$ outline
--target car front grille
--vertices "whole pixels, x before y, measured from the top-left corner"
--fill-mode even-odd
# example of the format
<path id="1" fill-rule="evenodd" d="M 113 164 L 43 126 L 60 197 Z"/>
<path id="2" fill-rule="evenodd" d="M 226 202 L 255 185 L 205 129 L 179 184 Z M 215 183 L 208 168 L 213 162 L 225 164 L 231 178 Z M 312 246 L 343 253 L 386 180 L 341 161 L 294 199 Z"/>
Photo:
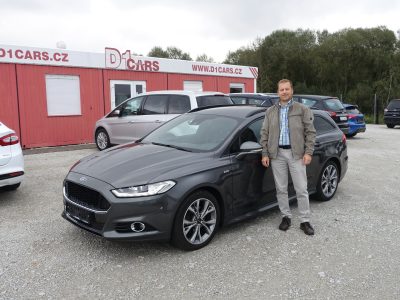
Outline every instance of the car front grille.
<path id="1" fill-rule="evenodd" d="M 110 208 L 110 203 L 98 192 L 86 187 L 75 183 L 70 181 L 66 181 L 65 186 L 66 194 L 69 200 L 77 204 L 90 209 L 101 211 L 106 211 Z"/>
<path id="2" fill-rule="evenodd" d="M 73 219 L 80 224 L 88 228 L 94 229 L 95 234 L 96 233 L 97 233 L 103 229 L 104 225 L 104 223 L 96 220 L 96 217 L 94 213 L 81 208 L 70 203 L 66 203 L 65 206 L 65 211 L 68 216 Z"/>

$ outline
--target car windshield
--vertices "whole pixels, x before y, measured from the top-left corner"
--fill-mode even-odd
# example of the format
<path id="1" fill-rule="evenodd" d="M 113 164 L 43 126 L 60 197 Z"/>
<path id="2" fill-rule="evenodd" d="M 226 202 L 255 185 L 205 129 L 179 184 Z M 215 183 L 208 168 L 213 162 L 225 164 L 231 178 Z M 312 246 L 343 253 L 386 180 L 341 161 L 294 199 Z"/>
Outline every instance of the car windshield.
<path id="1" fill-rule="evenodd" d="M 196 113 L 189 113 L 180 116 L 160 127 L 151 133 L 142 140 L 143 143 L 153 143 L 158 145 L 162 145 L 188 151 L 199 152 L 203 152 L 212 151 L 219 147 L 231 134 L 238 124 L 238 120 L 231 117 Z"/>
<path id="2" fill-rule="evenodd" d="M 198 107 L 202 107 L 220 105 L 227 105 L 234 104 L 230 97 L 229 97 L 225 95 L 206 95 L 204 96 L 197 96 L 196 98 Z"/>
<path id="3" fill-rule="evenodd" d="M 324 101 L 326 106 L 329 110 L 336 111 L 340 111 L 344 109 L 344 107 L 342 103 L 341 103 L 339 99 L 332 98 Z"/>
<path id="4" fill-rule="evenodd" d="M 391 100 L 387 108 L 390 109 L 400 109 L 400 100 Z"/>

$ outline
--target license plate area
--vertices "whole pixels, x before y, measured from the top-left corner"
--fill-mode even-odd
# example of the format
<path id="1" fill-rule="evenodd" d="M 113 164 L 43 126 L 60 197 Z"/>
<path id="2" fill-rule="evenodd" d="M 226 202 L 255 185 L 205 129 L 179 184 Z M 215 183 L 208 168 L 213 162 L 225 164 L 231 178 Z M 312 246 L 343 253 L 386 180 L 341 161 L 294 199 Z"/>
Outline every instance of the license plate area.
<path id="1" fill-rule="evenodd" d="M 340 120 L 342 121 L 346 121 L 347 119 L 347 117 L 345 116 L 340 116 Z"/>
<path id="2" fill-rule="evenodd" d="M 89 225 L 95 220 L 95 217 L 93 212 L 87 211 L 79 207 L 67 203 L 66 206 L 66 212 L 68 215 L 76 220 L 77 220 L 86 224 Z"/>

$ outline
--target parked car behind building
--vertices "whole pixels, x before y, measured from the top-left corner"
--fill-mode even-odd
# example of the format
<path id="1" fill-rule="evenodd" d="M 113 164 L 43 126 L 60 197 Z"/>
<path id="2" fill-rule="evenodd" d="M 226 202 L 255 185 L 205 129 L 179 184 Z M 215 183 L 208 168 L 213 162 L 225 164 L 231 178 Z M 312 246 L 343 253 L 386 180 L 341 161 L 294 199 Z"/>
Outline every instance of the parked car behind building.
<path id="1" fill-rule="evenodd" d="M 0 189 L 13 190 L 17 189 L 20 185 L 23 179 L 24 175 L 24 162 L 23 155 L 20 143 L 19 138 L 14 131 L 9 128 L 4 124 L 0 122 Z"/>
<path id="2" fill-rule="evenodd" d="M 342 131 L 344 134 L 348 134 L 349 132 L 348 116 L 346 110 L 341 102 L 338 98 L 329 96 L 309 95 L 294 95 L 293 99 L 308 106 L 313 109 L 325 110 L 329 113 L 331 117 Z"/>
<path id="3" fill-rule="evenodd" d="M 171 240 L 177 247 L 188 250 L 196 250 L 208 244 L 220 226 L 230 224 L 258 214 L 277 206 L 275 186 L 271 168 L 264 168 L 260 162 L 261 158 L 260 131 L 265 115 L 265 108 L 249 106 L 226 106 L 201 109 L 181 115 L 158 128 L 142 139 L 97 153 L 82 159 L 73 166 L 65 179 L 63 188 L 64 202 L 63 218 L 75 225 L 111 240 Z M 307 166 L 308 186 L 310 194 L 315 194 L 319 200 L 326 201 L 332 199 L 338 188 L 339 183 L 345 175 L 348 162 L 346 138 L 326 112 L 316 110 L 314 122 L 316 130 L 316 140 L 312 162 Z M 289 181 L 289 196 L 292 201 L 296 197 L 293 182 Z"/>
<path id="4" fill-rule="evenodd" d="M 366 125 L 364 115 L 359 110 L 358 106 L 353 104 L 343 104 L 348 114 L 349 132 L 345 135 L 348 137 L 353 137 L 358 133 L 365 132 L 366 130 Z"/>
<path id="5" fill-rule="evenodd" d="M 114 110 L 96 122 L 95 129 L 95 141 L 99 150 L 103 150 L 113 145 L 130 142 L 138 139 L 144 136 L 165 122 L 181 114 L 196 108 L 200 107 L 220 105 L 228 105 L 233 103 L 229 96 L 222 93 L 214 92 L 205 92 L 177 91 L 170 90 L 166 91 L 159 91 L 144 93 L 136 97 L 128 99 L 115 108 Z"/>
<path id="6" fill-rule="evenodd" d="M 394 128 L 394 126 L 399 125 L 400 125 L 400 99 L 392 99 L 384 110 L 384 121 L 388 128 Z"/>

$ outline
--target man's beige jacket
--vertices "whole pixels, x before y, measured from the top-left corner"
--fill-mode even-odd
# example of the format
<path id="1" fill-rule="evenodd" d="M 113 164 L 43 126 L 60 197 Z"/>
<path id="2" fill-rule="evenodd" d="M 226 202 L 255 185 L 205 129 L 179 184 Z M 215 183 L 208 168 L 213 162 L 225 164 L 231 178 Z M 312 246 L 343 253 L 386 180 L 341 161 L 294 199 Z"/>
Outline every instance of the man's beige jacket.
<path id="1" fill-rule="evenodd" d="M 313 155 L 316 132 L 313 123 L 314 117 L 312 111 L 306 106 L 300 103 L 293 101 L 292 105 L 289 107 L 288 116 L 289 135 L 290 139 L 292 154 L 295 159 L 302 159 L 305 154 Z M 260 144 L 263 146 L 262 155 L 267 156 L 272 159 L 277 157 L 279 143 L 280 129 L 280 106 L 278 101 L 278 103 L 268 108 L 265 114 L 265 118 L 261 130 Z"/>

